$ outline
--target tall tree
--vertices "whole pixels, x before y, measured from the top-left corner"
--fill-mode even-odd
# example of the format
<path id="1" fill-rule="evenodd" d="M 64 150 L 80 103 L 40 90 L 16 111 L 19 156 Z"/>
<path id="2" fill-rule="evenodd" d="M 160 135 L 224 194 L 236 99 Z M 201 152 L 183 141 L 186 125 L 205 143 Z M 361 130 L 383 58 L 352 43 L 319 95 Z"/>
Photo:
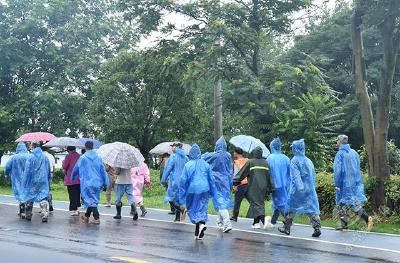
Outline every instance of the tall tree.
<path id="1" fill-rule="evenodd" d="M 357 97 L 359 98 L 364 137 L 365 144 L 368 156 L 368 166 L 369 174 L 377 177 L 377 186 L 374 192 L 374 207 L 376 209 L 385 204 L 385 183 L 389 176 L 388 148 L 387 144 L 389 124 L 389 115 L 391 108 L 391 99 L 394 76 L 400 44 L 400 2 L 396 0 L 372 1 L 360 1 L 356 0 L 354 4 L 354 11 L 351 28 L 354 57 L 354 69 Z M 375 118 L 372 112 L 372 108 L 370 98 L 368 92 L 367 80 L 363 50 L 363 44 L 362 31 L 363 19 L 378 22 L 378 26 L 382 39 L 382 44 L 383 56 L 381 68 L 381 77 L 379 85 Z"/>

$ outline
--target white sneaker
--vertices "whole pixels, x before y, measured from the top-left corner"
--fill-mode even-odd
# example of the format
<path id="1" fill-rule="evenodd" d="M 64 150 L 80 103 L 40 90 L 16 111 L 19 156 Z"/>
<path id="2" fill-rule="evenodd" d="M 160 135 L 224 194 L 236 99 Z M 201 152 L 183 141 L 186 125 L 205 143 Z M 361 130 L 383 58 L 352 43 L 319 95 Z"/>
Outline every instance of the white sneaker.
<path id="1" fill-rule="evenodd" d="M 227 226 L 223 228 L 223 233 L 227 233 L 232 230 L 232 227 L 231 226 Z"/>
<path id="2" fill-rule="evenodd" d="M 253 224 L 252 227 L 251 225 L 252 229 L 261 229 L 260 223 L 255 223 L 257 224 Z"/>
<path id="3" fill-rule="evenodd" d="M 272 229 L 276 226 L 274 225 L 273 224 L 268 222 L 268 224 L 267 222 L 264 226 L 264 229 L 268 229 L 266 230 Z"/>

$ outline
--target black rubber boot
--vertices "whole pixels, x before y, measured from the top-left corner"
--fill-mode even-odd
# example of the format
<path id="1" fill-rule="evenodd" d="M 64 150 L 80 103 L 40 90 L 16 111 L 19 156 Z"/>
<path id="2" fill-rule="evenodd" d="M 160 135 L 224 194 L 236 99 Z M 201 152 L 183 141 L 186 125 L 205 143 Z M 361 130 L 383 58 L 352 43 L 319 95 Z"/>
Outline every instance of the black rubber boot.
<path id="1" fill-rule="evenodd" d="M 345 230 L 349 229 L 348 228 L 347 223 L 343 218 L 340 219 L 341 223 L 341 226 L 336 228 L 336 230 L 340 231 Z"/>
<path id="2" fill-rule="evenodd" d="M 25 203 L 20 203 L 19 206 L 19 215 L 21 219 L 25 219 Z"/>
<path id="3" fill-rule="evenodd" d="M 175 218 L 174 222 L 180 222 L 181 220 L 181 213 L 177 208 L 175 211 Z"/>
<path id="4" fill-rule="evenodd" d="M 121 219 L 121 216 L 122 204 L 116 204 L 116 208 L 117 212 L 116 216 L 112 217 L 115 219 Z"/>
<path id="5" fill-rule="evenodd" d="M 319 237 L 321 234 L 320 228 L 315 228 L 314 230 L 314 234 L 313 232 L 312 237 Z"/>
<path id="6" fill-rule="evenodd" d="M 239 213 L 239 211 L 233 211 L 233 214 L 231 218 L 229 219 L 232 221 L 237 222 L 238 217 Z"/>
<path id="7" fill-rule="evenodd" d="M 170 201 L 169 204 L 170 204 L 170 208 L 171 212 L 170 210 L 169 214 L 174 215 L 175 213 L 175 207 L 174 203 Z"/>
<path id="8" fill-rule="evenodd" d="M 146 209 L 143 205 L 141 206 L 140 207 L 141 213 L 142 211 L 141 217 L 145 217 L 147 213 L 147 210 Z"/>
<path id="9" fill-rule="evenodd" d="M 133 219 L 134 221 L 138 220 L 138 214 L 135 204 L 131 204 L 131 209 L 133 212 Z"/>
<path id="10" fill-rule="evenodd" d="M 26 203 L 25 206 L 25 219 L 29 221 L 31 221 L 32 216 L 33 204 L 34 203 Z"/>

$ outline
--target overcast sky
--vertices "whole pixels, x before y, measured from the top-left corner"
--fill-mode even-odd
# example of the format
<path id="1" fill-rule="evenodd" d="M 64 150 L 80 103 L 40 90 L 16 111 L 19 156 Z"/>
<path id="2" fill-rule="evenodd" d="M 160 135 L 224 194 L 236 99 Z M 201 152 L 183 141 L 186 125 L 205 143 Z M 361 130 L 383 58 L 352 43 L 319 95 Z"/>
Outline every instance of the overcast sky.
<path id="1" fill-rule="evenodd" d="M 182 28 L 188 25 L 191 21 L 182 15 L 176 14 L 167 14 L 164 19 L 165 23 L 170 23 L 174 24 L 178 28 Z M 150 36 L 142 37 L 138 45 L 138 49 L 144 49 L 153 46 L 160 37 L 162 37 L 162 34 L 158 32 L 153 32 Z M 323 6 L 324 4 L 328 6 L 331 10 L 339 0 L 314 0 L 313 3 L 318 6 Z M 304 26 L 303 21 L 298 20 L 294 23 L 293 28 L 297 33 L 301 33 Z M 296 18 L 302 17 L 306 14 L 305 10 L 300 12 L 298 12 L 293 16 Z M 186 0 L 181 0 L 184 1 Z"/>

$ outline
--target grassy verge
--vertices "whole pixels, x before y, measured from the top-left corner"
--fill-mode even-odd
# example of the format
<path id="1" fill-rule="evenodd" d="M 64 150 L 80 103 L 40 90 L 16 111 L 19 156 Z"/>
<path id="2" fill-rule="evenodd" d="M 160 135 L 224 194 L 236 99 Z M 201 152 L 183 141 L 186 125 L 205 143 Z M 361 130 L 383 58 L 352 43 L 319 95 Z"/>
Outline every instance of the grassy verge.
<path id="1" fill-rule="evenodd" d="M 151 176 L 153 185 L 151 189 L 145 189 L 143 193 L 145 206 L 149 208 L 154 208 L 169 209 L 169 205 L 164 205 L 163 202 L 165 189 L 159 182 L 159 176 L 158 171 L 152 169 Z M 68 194 L 66 188 L 61 181 L 52 183 L 53 200 L 68 201 Z M 400 234 L 400 224 L 381 223 L 377 223 L 372 231 L 376 232 L 387 233 Z M 328 227 L 336 227 L 338 224 L 338 220 L 330 218 L 324 218 L 321 222 L 322 225 Z M 365 230 L 365 224 L 359 223 L 353 217 L 349 229 L 358 230 Z M 245 217 L 250 204 L 245 200 L 241 204 L 240 215 L 241 217 Z M 4 194 L 11 195 L 12 193 L 11 188 L 3 185 L 0 185 L 0 194 Z M 305 224 L 309 225 L 309 219 L 305 216 L 295 218 L 295 223 Z M 267 201 L 265 206 L 267 215 L 272 215 L 271 206 L 271 201 Z M 216 214 L 216 212 L 213 208 L 212 202 L 210 200 L 209 211 L 210 214 Z M 105 204 L 105 193 L 102 193 L 101 198 L 101 203 Z M 112 200 L 115 200 L 113 195 Z"/>

